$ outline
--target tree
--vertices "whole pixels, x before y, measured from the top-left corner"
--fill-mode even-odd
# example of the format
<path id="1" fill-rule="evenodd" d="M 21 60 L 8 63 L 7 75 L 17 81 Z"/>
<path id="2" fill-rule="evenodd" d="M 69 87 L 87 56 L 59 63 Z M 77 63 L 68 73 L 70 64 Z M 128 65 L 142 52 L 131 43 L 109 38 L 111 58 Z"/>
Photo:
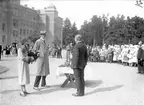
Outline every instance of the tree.
<path id="1" fill-rule="evenodd" d="M 63 45 L 68 45 L 70 43 L 74 43 L 74 38 L 77 33 L 78 35 L 78 30 L 75 23 L 71 24 L 70 20 L 67 18 L 64 20 L 63 33 Z"/>
<path id="2" fill-rule="evenodd" d="M 93 44 L 93 34 L 91 30 L 91 23 L 89 23 L 86 21 L 85 20 L 83 25 L 82 25 L 80 30 L 79 31 L 79 32 L 83 37 L 85 43 L 91 45 Z"/>
<path id="3" fill-rule="evenodd" d="M 103 15 L 102 17 L 95 15 L 92 18 L 90 22 L 86 21 L 84 23 L 79 31 L 79 33 L 83 35 L 84 39 L 84 40 L 87 44 L 94 45 L 100 45 L 105 43 L 106 44 L 137 44 L 140 40 L 144 41 L 144 19 L 137 16 L 131 18 L 129 17 L 125 18 L 125 16 L 123 15 L 119 15 L 119 14 L 115 17 L 113 16 L 108 19 L 108 15 Z"/>
<path id="4" fill-rule="evenodd" d="M 72 36 L 73 40 L 76 34 L 77 35 L 78 34 L 78 30 L 76 26 L 76 23 L 74 22 L 71 28 L 71 33 L 73 34 Z"/>
<path id="5" fill-rule="evenodd" d="M 53 44 L 58 45 L 62 44 L 61 43 L 61 42 L 58 38 L 58 36 L 54 36 L 54 39 Z"/>
<path id="6" fill-rule="evenodd" d="M 63 45 L 68 45 L 66 44 L 70 43 L 71 39 L 70 41 L 71 31 L 71 23 L 69 19 L 67 17 L 64 21 L 63 30 Z"/>
<path id="7" fill-rule="evenodd" d="M 92 45 L 102 45 L 104 37 L 105 37 L 105 32 L 107 29 L 107 19 L 105 15 L 102 16 L 104 17 L 99 17 L 96 15 L 94 15 L 91 20 L 90 22 L 85 21 L 83 25 L 81 27 L 80 31 L 79 31 L 84 37 L 86 43 Z"/>
<path id="8" fill-rule="evenodd" d="M 39 34 L 35 34 L 35 35 L 30 36 L 26 38 L 26 40 L 30 40 L 31 42 L 35 43 L 36 40 L 40 37 Z"/>

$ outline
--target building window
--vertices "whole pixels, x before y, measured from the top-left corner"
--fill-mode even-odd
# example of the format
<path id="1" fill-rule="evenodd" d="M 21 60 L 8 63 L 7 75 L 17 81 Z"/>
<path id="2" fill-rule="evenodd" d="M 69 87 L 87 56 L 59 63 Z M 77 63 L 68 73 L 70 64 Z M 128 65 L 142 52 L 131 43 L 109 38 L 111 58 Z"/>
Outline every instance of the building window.
<path id="1" fill-rule="evenodd" d="M 3 23 L 2 26 L 2 30 L 5 31 L 5 23 Z"/>
<path id="2" fill-rule="evenodd" d="M 20 34 L 22 34 L 22 29 L 20 29 Z"/>
<path id="3" fill-rule="evenodd" d="M 3 35 L 2 37 L 2 41 L 4 44 L 5 40 L 5 35 Z"/>
<path id="4" fill-rule="evenodd" d="M 14 27 L 18 27 L 18 20 L 14 19 L 13 20 L 13 25 Z"/>
<path id="5" fill-rule="evenodd" d="M 13 15 L 18 16 L 19 16 L 19 10 L 16 8 L 14 8 L 13 11 Z M 13 1 L 13 3 L 14 3 L 14 2 Z"/>
<path id="6" fill-rule="evenodd" d="M 13 30 L 13 37 L 16 37 L 14 38 L 18 37 L 18 31 L 17 30 Z"/>
<path id="7" fill-rule="evenodd" d="M 19 31 L 16 31 L 16 37 L 18 37 Z"/>
<path id="8" fill-rule="evenodd" d="M 30 30 L 30 34 L 32 35 L 32 30 Z"/>
<path id="9" fill-rule="evenodd" d="M 36 20 L 35 16 L 34 18 L 33 16 L 33 20 Z"/>
<path id="10" fill-rule="evenodd" d="M 16 22 L 14 18 L 13 21 L 13 26 L 16 27 Z"/>
<path id="11" fill-rule="evenodd" d="M 14 29 L 13 31 L 13 35 L 15 38 L 16 34 L 16 31 Z"/>
<path id="12" fill-rule="evenodd" d="M 25 29 L 23 29 L 23 33 L 25 36 Z"/>
<path id="13" fill-rule="evenodd" d="M 27 34 L 29 34 L 28 28 L 27 30 Z"/>

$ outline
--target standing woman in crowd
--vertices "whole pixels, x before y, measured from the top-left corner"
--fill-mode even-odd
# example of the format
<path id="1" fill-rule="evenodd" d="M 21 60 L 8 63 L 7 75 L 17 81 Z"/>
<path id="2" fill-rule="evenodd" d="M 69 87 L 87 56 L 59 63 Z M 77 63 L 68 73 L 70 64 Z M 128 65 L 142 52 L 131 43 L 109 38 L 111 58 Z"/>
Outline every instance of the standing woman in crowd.
<path id="1" fill-rule="evenodd" d="M 11 50 L 9 45 L 7 45 L 6 48 L 6 56 L 9 56 L 10 54 L 10 50 Z"/>
<path id="2" fill-rule="evenodd" d="M 69 66 L 70 64 L 70 58 L 71 48 L 69 43 L 66 47 L 66 60 L 65 65 Z"/>
<path id="3" fill-rule="evenodd" d="M 26 90 L 26 86 L 24 85 L 29 84 L 30 84 L 30 74 L 29 70 L 28 57 L 27 53 L 28 51 L 27 47 L 24 42 L 20 42 L 19 44 L 18 53 L 18 77 L 19 83 L 21 87 L 20 97 L 21 96 L 25 97 L 27 94 L 28 94 Z"/>

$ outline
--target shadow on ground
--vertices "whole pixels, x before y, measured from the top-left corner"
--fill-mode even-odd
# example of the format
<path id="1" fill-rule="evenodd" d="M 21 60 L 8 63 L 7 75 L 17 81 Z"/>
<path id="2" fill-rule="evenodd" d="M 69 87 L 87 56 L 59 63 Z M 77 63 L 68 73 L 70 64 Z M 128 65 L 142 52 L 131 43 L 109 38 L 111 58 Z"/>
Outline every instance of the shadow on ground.
<path id="1" fill-rule="evenodd" d="M 18 59 L 3 59 L 0 61 L 5 62 L 9 61 L 7 62 L 11 61 L 14 61 Z"/>
<path id="2" fill-rule="evenodd" d="M 18 76 L 11 76 L 7 77 L 0 77 L 0 80 L 11 79 L 18 78 Z"/>
<path id="3" fill-rule="evenodd" d="M 85 83 L 86 88 L 87 87 L 94 88 L 98 86 L 103 83 L 102 80 L 86 80 Z"/>
<path id="4" fill-rule="evenodd" d="M 2 94 L 6 94 L 17 91 L 20 91 L 20 89 L 15 89 L 17 90 L 5 90 L 1 92 L 0 93 Z"/>
<path id="5" fill-rule="evenodd" d="M 0 80 L 13 79 L 18 78 L 18 76 L 11 76 L 7 77 L 0 77 Z M 36 76 L 36 74 L 32 74 L 29 76 Z"/>
<path id="6" fill-rule="evenodd" d="M 58 85 L 53 85 L 49 88 L 45 89 L 41 89 L 41 91 L 36 91 L 31 93 L 31 95 L 37 95 L 46 94 L 59 91 L 71 89 L 69 88 L 71 87 L 67 86 L 63 88 L 62 89 L 61 84 L 56 84 Z"/>
<path id="7" fill-rule="evenodd" d="M 111 91 L 117 89 L 118 89 L 124 86 L 125 85 L 117 85 L 115 86 L 109 87 L 99 88 L 95 89 L 92 91 L 85 94 L 86 95 L 90 95 L 98 92 L 102 92 Z"/>
<path id="8" fill-rule="evenodd" d="M 9 69 L 9 68 L 2 66 L 0 66 L 0 74 L 2 74 L 8 71 Z"/>
<path id="9" fill-rule="evenodd" d="M 38 94 L 36 95 L 46 94 L 59 91 L 67 90 L 73 88 L 75 88 L 75 84 L 72 83 L 68 83 L 63 89 L 61 86 L 63 84 L 52 85 L 50 88 L 46 89 L 43 90 L 43 89 L 40 91 L 33 92 L 32 94 L 35 94 L 33 95 Z M 85 83 L 86 87 L 94 88 L 100 85 L 101 83 L 102 85 L 102 81 L 100 80 L 87 80 Z"/>

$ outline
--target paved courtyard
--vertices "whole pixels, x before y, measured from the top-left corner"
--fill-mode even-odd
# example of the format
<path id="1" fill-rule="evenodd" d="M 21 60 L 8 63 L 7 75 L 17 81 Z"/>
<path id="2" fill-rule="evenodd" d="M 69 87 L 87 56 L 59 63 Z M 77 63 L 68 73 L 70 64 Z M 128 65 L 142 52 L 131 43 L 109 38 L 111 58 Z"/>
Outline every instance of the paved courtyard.
<path id="1" fill-rule="evenodd" d="M 72 93 L 76 93 L 75 86 L 71 84 L 69 84 L 64 88 L 60 87 L 63 82 L 65 79 L 65 77 L 56 78 L 56 72 L 57 66 L 64 63 L 65 59 L 50 58 L 49 60 L 50 64 L 50 70 L 51 74 L 47 77 L 47 84 L 52 86 L 50 88 L 44 89 L 39 92 L 36 91 L 32 89 L 35 77 L 36 69 L 35 64 L 31 64 L 30 66 L 31 80 L 31 84 L 27 86 L 27 90 L 32 94 L 27 95 L 27 97 L 20 97 L 19 94 L 20 87 L 18 83 L 17 72 L 17 58 L 15 57 L 3 57 L 3 61 L 0 61 L 0 66 L 4 66 L 4 67 L 8 68 L 8 71 L 2 74 L 0 74 L 0 105 L 144 105 L 144 75 L 140 75 L 135 72 L 137 72 L 137 68 L 132 67 L 128 67 L 117 64 L 101 63 L 88 63 L 88 66 L 90 66 L 92 70 L 92 77 L 87 80 L 86 81 L 86 85 L 85 96 L 83 97 L 74 97 L 73 98 Z"/>

